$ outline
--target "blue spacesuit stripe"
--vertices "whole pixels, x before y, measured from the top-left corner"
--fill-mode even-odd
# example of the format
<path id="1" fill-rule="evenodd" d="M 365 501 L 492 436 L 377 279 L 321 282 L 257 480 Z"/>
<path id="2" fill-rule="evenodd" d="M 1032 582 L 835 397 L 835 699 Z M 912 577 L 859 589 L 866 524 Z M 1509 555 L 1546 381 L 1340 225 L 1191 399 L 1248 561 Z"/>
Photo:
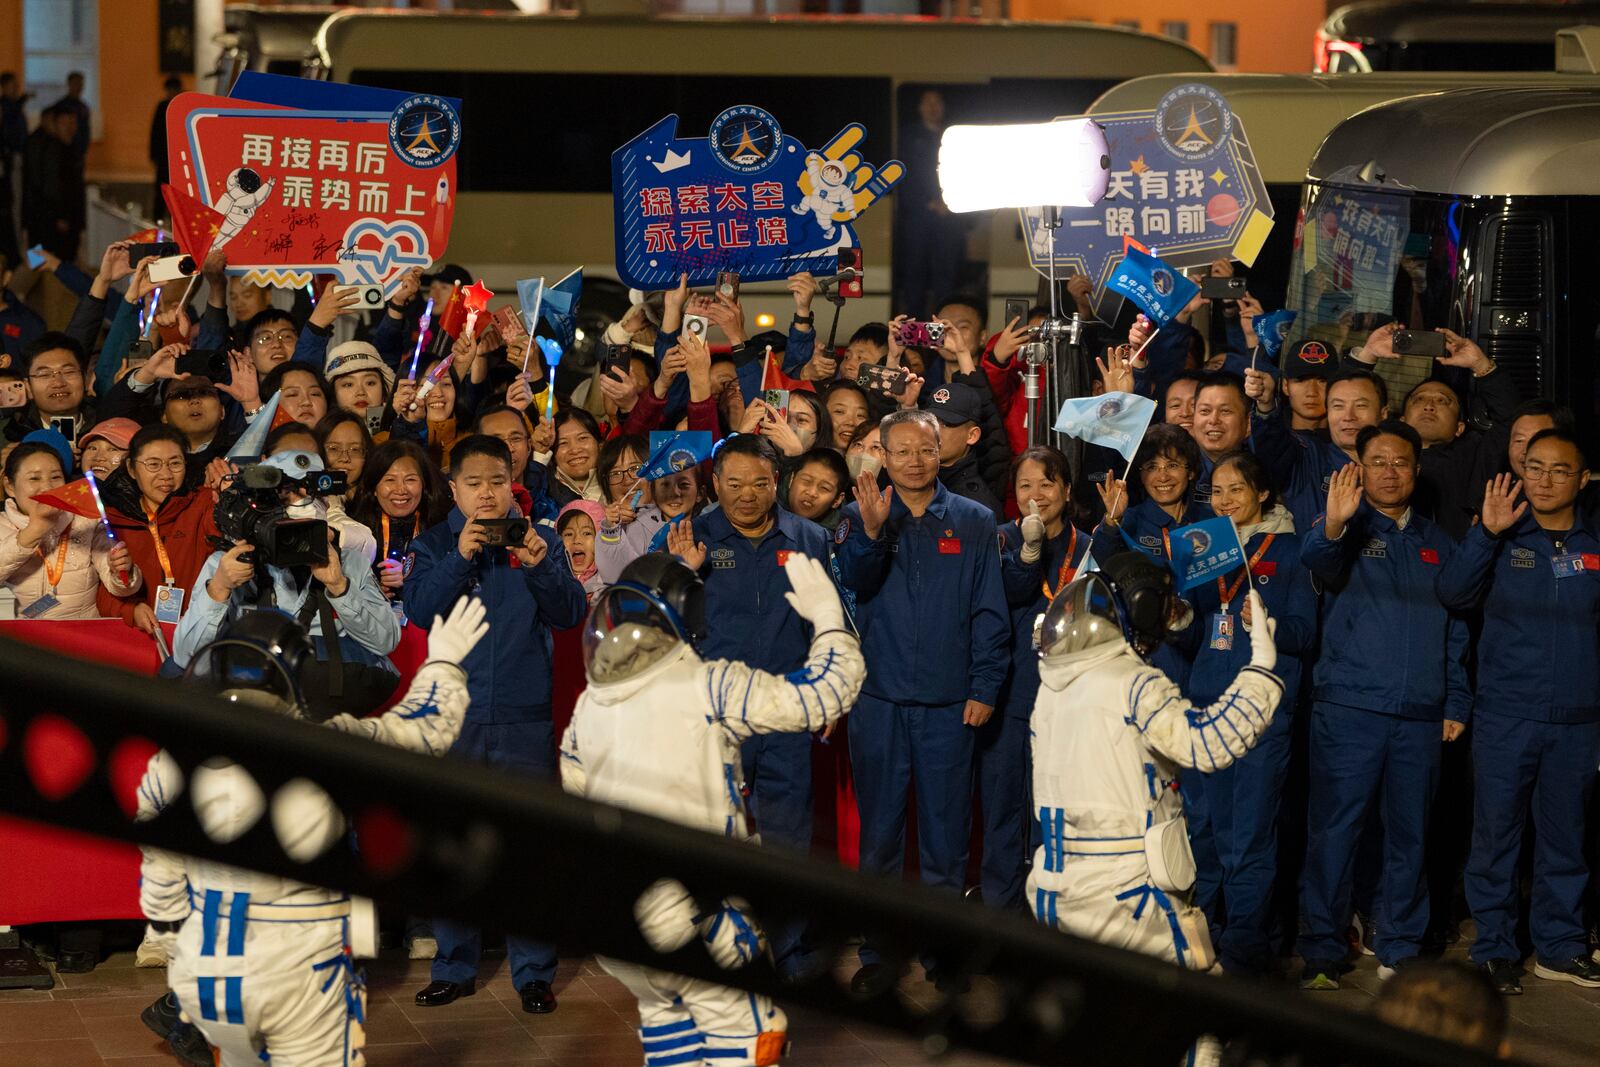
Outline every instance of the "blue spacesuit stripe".
<path id="1" fill-rule="evenodd" d="M 229 977 L 224 980 L 225 1015 L 227 1023 L 241 1025 L 245 1022 L 242 1004 L 242 977 Z"/>
<path id="2" fill-rule="evenodd" d="M 1054 926 L 1058 924 L 1057 904 L 1058 896 L 1057 892 L 1052 891 L 1047 894 L 1049 923 L 1050 925 Z"/>
<path id="3" fill-rule="evenodd" d="M 228 956 L 239 956 L 244 955 L 250 894 L 246 892 L 235 892 L 231 897 L 229 916 L 229 932 L 227 950 Z"/>
<path id="4" fill-rule="evenodd" d="M 202 933 L 201 956 L 215 956 L 219 917 L 222 894 L 217 890 L 206 890 L 204 898 L 202 916 Z"/>
<path id="5" fill-rule="evenodd" d="M 671 1067 L 678 1064 L 699 1063 L 709 1052 L 701 1047 L 665 1056 L 646 1056 L 645 1062 L 648 1067 Z"/>
<path id="6" fill-rule="evenodd" d="M 653 1053 L 660 1053 L 692 1046 L 702 1046 L 704 1039 L 698 1032 L 692 1032 L 678 1036 L 669 1037 L 658 1040 L 647 1040 L 643 1042 L 643 1049 L 647 1056 Z"/>
<path id="7" fill-rule="evenodd" d="M 731 1048 L 707 1048 L 701 1053 L 705 1059 L 744 1057 L 748 1055 L 748 1047 L 735 1047 Z"/>
<path id="8" fill-rule="evenodd" d="M 209 1021 L 218 1021 L 215 1003 L 215 978 L 207 977 L 201 977 L 196 980 L 199 1005 L 202 1019 Z"/>
<path id="9" fill-rule="evenodd" d="M 1034 910 L 1035 916 L 1041 923 L 1045 921 L 1044 890 L 1037 887 L 1035 893 Z"/>
<path id="10" fill-rule="evenodd" d="M 693 1031 L 697 1028 L 695 1022 L 691 1019 L 685 1019 L 672 1023 L 646 1027 L 642 1025 L 639 1029 L 642 1039 L 657 1037 L 665 1035 L 682 1033 L 686 1031 Z"/>

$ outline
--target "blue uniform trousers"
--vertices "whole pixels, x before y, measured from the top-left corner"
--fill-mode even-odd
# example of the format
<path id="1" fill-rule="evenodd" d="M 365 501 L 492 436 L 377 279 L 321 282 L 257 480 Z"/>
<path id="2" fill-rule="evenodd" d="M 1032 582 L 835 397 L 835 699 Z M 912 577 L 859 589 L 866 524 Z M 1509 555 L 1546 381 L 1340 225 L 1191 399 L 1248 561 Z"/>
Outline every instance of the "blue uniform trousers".
<path id="1" fill-rule="evenodd" d="M 1480 711 L 1474 718 L 1472 746 L 1475 798 L 1471 851 L 1465 875 L 1466 895 L 1478 930 L 1470 958 L 1479 964 L 1494 959 L 1521 959 L 1515 936 L 1519 907 L 1516 874 L 1525 823 L 1531 808 L 1535 838 L 1530 919 L 1530 937 L 1540 960 L 1555 964 L 1588 954 L 1582 899 L 1590 876 L 1584 853 L 1584 826 L 1600 760 L 1600 722 L 1551 723 Z"/>
<path id="2" fill-rule="evenodd" d="M 777 845 L 810 854 L 814 820 L 811 753 L 812 739 L 808 732 L 754 735 L 740 746 L 744 782 L 748 794 L 746 804 L 764 846 Z M 768 930 L 776 967 L 781 975 L 789 976 L 805 972 L 811 950 L 805 938 L 806 924 L 798 922 Z"/>
<path id="3" fill-rule="evenodd" d="M 860 870 L 896 877 L 903 870 L 908 790 L 915 788 L 921 882 L 959 892 L 964 888 L 971 820 L 975 731 L 962 722 L 965 702 L 940 706 L 900 705 L 863 694 L 847 719 L 853 779 L 860 818 Z M 882 961 L 870 937 L 859 953 L 863 965 Z"/>
<path id="4" fill-rule="evenodd" d="M 1229 973 L 1259 973 L 1269 966 L 1273 957 L 1270 940 L 1278 851 L 1278 820 L 1285 779 L 1288 771 L 1294 716 L 1287 700 L 1279 708 L 1269 728 L 1251 751 L 1228 768 L 1208 774 L 1185 770 L 1181 780 L 1187 808 L 1191 788 L 1197 786 L 1201 824 L 1190 823 L 1197 864 L 1196 903 L 1206 911 L 1221 962 Z"/>
<path id="5" fill-rule="evenodd" d="M 1425 832 L 1439 774 L 1443 727 L 1439 720 L 1409 719 L 1318 701 L 1313 704 L 1310 737 L 1309 841 L 1302 883 L 1299 955 L 1309 963 L 1338 964 L 1349 952 L 1344 936 L 1350 916 L 1353 871 L 1359 841 L 1370 809 L 1377 804 L 1383 829 L 1383 863 L 1379 886 L 1378 940 L 1374 948 L 1380 963 L 1391 966 L 1418 955 L 1429 918 L 1425 865 Z"/>
<path id="6" fill-rule="evenodd" d="M 998 709 L 976 734 L 980 802 L 983 834 L 980 883 L 983 901 L 990 906 L 1008 910 L 1024 910 L 1024 894 L 1029 849 L 1031 772 L 1029 722 L 1024 716 L 1008 716 Z"/>
<path id="7" fill-rule="evenodd" d="M 545 779 L 555 778 L 555 753 L 551 721 L 488 724 L 465 723 L 452 753 L 505 770 Z M 433 918 L 432 925 L 438 948 L 431 969 L 431 979 L 464 984 L 475 981 L 481 956 L 481 931 L 451 919 Z M 507 935 L 507 950 L 514 987 L 519 990 L 535 980 L 550 982 L 556 973 L 557 953 L 553 944 Z"/>

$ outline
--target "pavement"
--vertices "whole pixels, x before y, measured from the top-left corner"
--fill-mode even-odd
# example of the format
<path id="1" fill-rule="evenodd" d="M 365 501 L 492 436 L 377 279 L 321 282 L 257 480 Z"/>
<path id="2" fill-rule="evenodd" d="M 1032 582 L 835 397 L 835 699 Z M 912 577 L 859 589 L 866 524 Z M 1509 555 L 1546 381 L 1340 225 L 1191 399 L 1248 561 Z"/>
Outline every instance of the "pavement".
<path id="1" fill-rule="evenodd" d="M 642 1061 L 632 997 L 590 959 L 563 959 L 555 984 L 561 1007 L 551 1015 L 523 1014 L 503 956 L 487 956 L 478 994 L 441 1008 L 423 1009 L 413 1004 L 414 993 L 428 982 L 429 961 L 410 961 L 398 950 L 369 963 L 367 1062 L 371 1067 L 435 1067 L 442 1064 L 516 1064 L 534 1067 L 637 1067 Z M 90 973 L 60 975 L 50 991 L 0 991 L 0 1067 L 166 1067 L 177 1062 L 139 1020 L 139 1012 L 166 988 L 164 969 L 134 969 L 131 952 L 116 953 Z M 1525 995 L 1512 999 L 1512 1053 L 1523 1062 L 1550 1067 L 1596 1063 L 1600 1058 L 1600 991 L 1540 980 L 1529 974 L 1524 978 Z M 793 1052 L 783 1060 L 791 1067 L 902 1067 L 936 1063 L 946 1067 L 997 1067 L 1002 1061 L 961 1053 L 932 1058 L 914 1039 L 854 1022 L 842 1022 L 802 1009 L 790 1009 Z M 1381 985 L 1372 957 L 1365 957 L 1337 992 L 1300 994 L 1360 1011 L 1369 1005 Z M 931 1008 L 938 995 L 917 973 L 902 980 L 901 995 Z M 1465 940 L 1449 955 L 1464 956 Z"/>

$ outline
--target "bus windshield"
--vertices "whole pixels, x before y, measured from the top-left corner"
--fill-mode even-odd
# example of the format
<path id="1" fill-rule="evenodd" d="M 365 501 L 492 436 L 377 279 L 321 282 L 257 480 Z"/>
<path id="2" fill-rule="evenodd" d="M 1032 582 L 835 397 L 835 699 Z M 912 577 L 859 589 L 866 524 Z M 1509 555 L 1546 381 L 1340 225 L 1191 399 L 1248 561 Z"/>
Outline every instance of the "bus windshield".
<path id="1" fill-rule="evenodd" d="M 1337 184 L 1308 182 L 1304 192 L 1294 242 L 1286 306 L 1298 313 L 1289 337 L 1319 339 L 1341 353 L 1361 344 L 1372 330 L 1396 319 L 1410 329 L 1459 328 L 1463 317 L 1454 306 L 1461 203 L 1459 198 L 1361 189 Z M 1430 376 L 1432 364 L 1425 356 L 1381 361 L 1378 370 L 1394 391 L 1402 391 Z"/>

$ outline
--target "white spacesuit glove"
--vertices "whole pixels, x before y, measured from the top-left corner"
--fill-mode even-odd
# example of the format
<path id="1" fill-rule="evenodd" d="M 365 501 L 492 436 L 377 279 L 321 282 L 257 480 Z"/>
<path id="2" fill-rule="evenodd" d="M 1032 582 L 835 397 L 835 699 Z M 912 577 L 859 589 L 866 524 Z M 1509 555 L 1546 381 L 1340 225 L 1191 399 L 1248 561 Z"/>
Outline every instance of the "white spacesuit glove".
<path id="1" fill-rule="evenodd" d="M 457 601 L 446 619 L 435 616 L 428 640 L 428 660 L 460 664 L 488 631 L 489 627 L 486 618 L 486 609 L 481 599 L 465 596 Z"/>
<path id="2" fill-rule="evenodd" d="M 790 553 L 784 566 L 793 591 L 785 594 L 786 599 L 795 612 L 812 624 L 815 633 L 844 629 L 844 610 L 837 592 L 823 563 L 798 553 Z"/>
<path id="3" fill-rule="evenodd" d="M 1042 553 L 1042 545 L 1045 535 L 1045 526 L 1039 512 L 1037 501 L 1029 501 L 1030 513 L 1021 519 L 1020 528 L 1023 539 L 1023 546 L 1020 553 L 1020 559 L 1025 564 L 1032 564 L 1038 561 Z"/>
<path id="4" fill-rule="evenodd" d="M 1251 653 L 1250 666 L 1261 668 L 1269 671 L 1275 667 L 1277 656 L 1275 641 L 1276 622 L 1268 614 L 1258 592 L 1252 588 L 1248 595 L 1252 621 L 1249 630 L 1251 637 Z"/>

